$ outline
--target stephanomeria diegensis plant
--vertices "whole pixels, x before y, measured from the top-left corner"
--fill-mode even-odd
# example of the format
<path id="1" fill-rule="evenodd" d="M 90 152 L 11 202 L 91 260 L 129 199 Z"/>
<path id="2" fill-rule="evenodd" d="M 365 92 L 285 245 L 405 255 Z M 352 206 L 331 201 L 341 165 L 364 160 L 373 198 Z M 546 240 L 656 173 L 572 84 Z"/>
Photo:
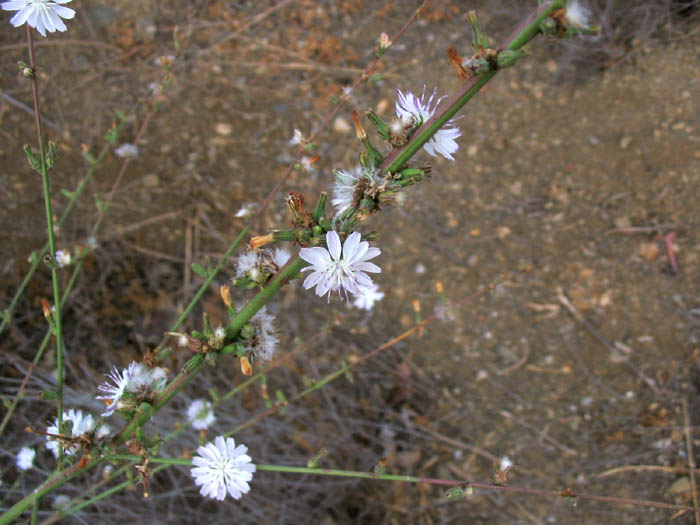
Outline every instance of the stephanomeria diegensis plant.
<path id="1" fill-rule="evenodd" d="M 255 474 L 261 471 L 330 475 L 413 482 L 427 481 L 380 472 L 369 473 L 261 464 L 248 454 L 247 446 L 223 434 L 199 445 L 192 459 L 159 457 L 161 438 L 148 434 L 146 423 L 199 373 L 220 359 L 238 358 L 243 375 L 252 375 L 255 369 L 275 356 L 279 342 L 274 317 L 265 305 L 291 279 L 303 279 L 302 286 L 328 301 L 343 301 L 369 311 L 384 297 L 381 287 L 382 252 L 375 233 L 365 232 L 364 223 L 378 212 L 407 198 L 407 189 L 432 175 L 427 160 L 411 160 L 420 151 L 454 161 L 462 131 L 457 113 L 499 69 L 513 65 L 526 54 L 526 44 L 540 33 L 559 37 L 590 32 L 590 14 L 579 1 L 556 0 L 539 6 L 502 47 L 494 47 L 471 12 L 468 17 L 474 35 L 472 52 L 464 59 L 452 47 L 447 56 L 463 82 L 452 96 L 441 94 L 439 87 L 414 80 L 413 85 L 396 86 L 395 117 L 387 122 L 369 110 L 366 116 L 384 142 L 379 148 L 371 143 L 358 115 L 353 113 L 358 138 L 364 147 L 356 166 L 335 169 L 330 190 L 332 210 L 327 209 L 328 194 L 324 192 L 310 205 L 302 194 L 292 191 L 287 199 L 294 226 L 251 238 L 248 250 L 238 255 L 230 285 L 221 286 L 220 294 L 230 320 L 214 329 L 206 316 L 201 329 L 189 332 L 169 331 L 171 347 L 121 369 L 116 366 L 106 372 L 104 383 L 94 386 L 95 397 L 106 406 L 100 418 L 76 408 L 63 409 L 61 342 L 60 292 L 56 270 L 74 263 L 72 254 L 54 249 L 48 173 L 54 162 L 55 145 L 44 142 L 39 114 L 31 27 L 42 34 L 68 30 L 62 19 L 73 19 L 75 11 L 65 6 L 72 0 L 16 0 L 0 3 L 3 10 L 16 12 L 9 21 L 15 28 L 26 24 L 31 63 L 20 63 L 20 72 L 33 82 L 39 151 L 25 147 L 30 166 L 43 176 L 50 246 L 48 262 L 52 269 L 55 303 L 43 309 L 57 346 L 58 381 L 55 397 L 59 403 L 55 419 L 45 424 L 46 447 L 57 459 L 58 470 L 34 492 L 18 501 L 0 519 L 0 524 L 12 522 L 54 489 L 105 461 L 135 469 L 145 488 L 154 464 L 191 466 L 191 481 L 204 497 L 222 501 L 227 495 L 237 500 L 255 488 Z M 197 399 L 187 408 L 185 426 L 192 426 L 205 440 L 208 428 L 215 424 L 218 399 Z M 299 148 L 300 167 L 305 171 L 314 169 L 314 158 L 303 154 L 311 151 L 314 144 L 297 129 L 289 143 Z M 172 351 L 191 352 L 191 358 L 172 380 L 159 364 Z M 17 469 L 31 470 L 37 450 L 25 447 L 17 452 Z M 468 495 L 477 484 L 443 480 L 441 484 L 454 486 L 448 497 Z M 232 287 L 242 295 L 258 292 L 242 307 L 234 307 Z M 383 33 L 376 51 L 380 58 L 393 42 Z M 504 457 L 500 467 L 503 484 L 512 463 Z M 117 415 L 128 422 L 116 433 Z M 247 205 L 236 216 L 249 216 L 252 205 Z M 206 275 L 209 284 L 213 276 L 201 267 L 197 271 Z M 128 155 L 139 154 L 135 144 Z"/>

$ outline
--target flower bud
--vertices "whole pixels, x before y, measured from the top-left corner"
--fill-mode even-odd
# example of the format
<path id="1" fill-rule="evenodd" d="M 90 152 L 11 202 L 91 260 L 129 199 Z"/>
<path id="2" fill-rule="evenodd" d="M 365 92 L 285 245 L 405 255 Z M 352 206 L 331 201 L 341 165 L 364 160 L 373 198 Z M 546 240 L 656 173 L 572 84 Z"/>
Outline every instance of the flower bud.
<path id="1" fill-rule="evenodd" d="M 252 249 L 256 249 L 271 243 L 274 241 L 273 234 L 265 234 L 267 235 L 253 237 L 250 241 L 249 245 Z"/>
<path id="2" fill-rule="evenodd" d="M 241 371 L 245 376 L 251 376 L 253 371 L 252 366 L 249 360 L 246 356 L 242 356 L 240 359 Z"/>

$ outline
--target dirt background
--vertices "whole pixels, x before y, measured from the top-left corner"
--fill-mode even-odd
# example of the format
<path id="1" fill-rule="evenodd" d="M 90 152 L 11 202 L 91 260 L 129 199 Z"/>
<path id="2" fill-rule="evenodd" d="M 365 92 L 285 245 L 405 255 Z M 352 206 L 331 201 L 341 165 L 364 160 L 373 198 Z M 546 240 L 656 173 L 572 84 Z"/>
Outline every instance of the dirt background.
<path id="1" fill-rule="evenodd" d="M 509 485 L 692 504 L 682 405 L 685 399 L 692 436 L 700 420 L 698 360 L 700 353 L 700 122 L 697 13 L 668 14 L 693 2 L 634 2 L 629 5 L 601 1 L 594 12 L 604 29 L 599 39 L 564 43 L 535 39 L 531 57 L 499 75 L 463 110 L 461 146 L 454 162 L 432 158 L 433 177 L 410 190 L 407 202 L 365 222 L 365 231 L 377 231 L 383 273 L 375 280 L 387 295 L 370 314 L 317 298 L 295 283 L 273 300 L 283 353 L 323 330 L 322 334 L 266 377 L 267 390 L 292 396 L 309 384 L 391 339 L 438 310 L 441 317 L 328 387 L 236 434 L 257 463 L 303 465 L 325 448 L 322 467 L 371 471 L 384 455 L 389 473 L 490 482 L 503 455 L 515 462 L 507 480 Z M 203 280 L 187 269 L 191 261 L 212 266 L 243 227 L 234 214 L 245 203 L 262 201 L 293 160 L 292 131 L 315 131 L 342 92 L 370 62 L 380 32 L 396 33 L 416 6 L 415 2 L 72 2 L 78 14 L 67 33 L 41 40 L 37 48 L 42 107 L 60 154 L 52 179 L 57 214 L 67 205 L 61 189 L 74 189 L 89 167 L 83 151 L 98 154 L 117 111 L 138 108 L 118 143 L 132 142 L 143 121 L 151 84 L 163 74 L 158 58 L 173 54 L 173 26 L 182 28 L 182 52 L 173 65 L 174 79 L 121 181 L 65 314 L 67 406 L 100 412 L 95 389 L 111 365 L 123 366 L 155 346 Z M 563 500 L 483 491 L 454 502 L 441 487 L 258 473 L 243 500 L 218 503 L 202 500 L 185 469 L 169 469 L 153 477 L 147 501 L 139 489 L 120 492 L 62 520 L 66 523 L 131 522 L 192 523 L 234 520 L 249 523 L 692 523 L 692 517 L 662 510 L 581 501 L 573 508 Z M 296 170 L 252 229 L 255 235 L 290 223 L 283 197 L 293 189 L 310 199 L 330 187 L 332 168 L 353 168 L 361 148 L 351 129 L 350 109 L 392 114 L 396 89 L 452 91 L 458 82 L 444 54 L 450 44 L 466 55 L 471 38 L 464 14 L 477 7 L 485 27 L 498 41 L 507 35 L 525 7 L 513 3 L 495 2 L 436 2 L 385 55 L 378 78 L 361 85 L 319 139 L 315 171 Z M 3 21 L 0 31 L 0 221 L 0 306 L 5 309 L 28 268 L 27 255 L 43 246 L 45 226 L 40 181 L 22 159 L 21 145 L 34 142 L 29 83 L 17 77 L 16 60 L 25 59 L 23 34 Z M 53 421 L 54 405 L 36 396 L 53 382 L 56 356 L 49 351 L 32 375 L 23 400 L 2 439 L 2 507 L 7 507 L 43 480 L 53 467 L 53 457 L 40 449 L 33 469 L 19 476 L 13 460 L 20 447 L 44 442 L 22 430 Z M 45 331 L 39 300 L 50 295 L 50 273 L 43 267 L 31 281 L 1 341 L 2 394 L 9 401 L 16 393 Z M 58 234 L 59 249 L 85 245 L 97 216 L 95 198 L 106 199 L 124 161 L 110 151 L 99 166 L 77 208 Z M 191 399 L 227 391 L 243 380 L 236 363 L 223 361 L 203 374 L 147 428 L 170 432 Z M 267 409 L 259 384 L 221 405 L 209 438 L 232 429 Z M 191 316 L 188 328 L 198 328 L 202 312 L 223 319 L 217 288 L 233 274 L 234 257 Z M 58 491 L 72 498 L 90 498 L 93 485 L 112 486 L 124 479 L 95 471 Z M 197 434 L 189 430 L 165 445 L 163 453 L 177 456 L 197 446 Z M 179 354 L 165 363 L 173 374 L 189 356 Z M 43 499 L 39 518 L 52 516 L 53 497 Z M 240 305 L 249 296 L 241 290 L 233 297 Z"/>

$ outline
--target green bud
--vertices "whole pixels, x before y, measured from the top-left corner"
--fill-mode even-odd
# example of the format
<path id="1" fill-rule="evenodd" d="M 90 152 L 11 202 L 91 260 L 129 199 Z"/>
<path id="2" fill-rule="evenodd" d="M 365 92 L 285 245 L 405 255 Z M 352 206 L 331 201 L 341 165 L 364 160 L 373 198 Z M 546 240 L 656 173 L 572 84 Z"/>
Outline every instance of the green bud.
<path id="1" fill-rule="evenodd" d="M 318 225 L 315 225 L 312 229 L 312 233 L 314 237 L 317 237 L 323 234 L 324 231 L 322 227 Z"/>
<path id="2" fill-rule="evenodd" d="M 137 410 L 137 414 L 145 416 L 149 419 L 152 417 L 153 413 L 153 408 L 151 404 L 147 402 L 141 402 Z"/>
<path id="3" fill-rule="evenodd" d="M 34 78 L 35 74 L 35 69 L 33 68 L 23 61 L 18 61 L 18 67 L 20 74 L 26 78 Z"/>
<path id="4" fill-rule="evenodd" d="M 472 42 L 474 53 L 478 53 L 490 47 L 490 38 L 484 33 L 483 33 L 479 27 L 477 15 L 474 11 L 470 11 L 467 16 L 467 21 L 472 28 L 473 36 Z"/>
<path id="5" fill-rule="evenodd" d="M 56 143 L 52 141 L 48 141 L 48 153 L 46 159 L 47 169 L 51 170 L 55 162 L 56 154 Z"/>
<path id="6" fill-rule="evenodd" d="M 204 359 L 205 364 L 212 367 L 216 365 L 217 361 L 217 354 L 213 352 L 208 352 L 210 353 L 205 354 Z"/>
<path id="7" fill-rule="evenodd" d="M 296 234 L 295 230 L 272 230 L 273 242 L 292 242 L 296 240 Z"/>
<path id="8" fill-rule="evenodd" d="M 386 140 L 390 140 L 390 132 L 389 127 L 377 114 L 370 110 L 366 112 L 366 115 L 371 122 L 375 125 L 377 132 L 382 139 Z"/>
<path id="9" fill-rule="evenodd" d="M 34 153 L 29 145 L 24 145 L 24 151 L 31 168 L 37 172 L 41 173 L 41 158 Z"/>
<path id="10" fill-rule="evenodd" d="M 557 28 L 557 22 L 549 16 L 541 23 L 539 29 L 544 35 L 548 35 L 552 36 L 556 34 Z"/>
<path id="11" fill-rule="evenodd" d="M 246 324 L 241 330 L 240 335 L 243 339 L 249 339 L 253 338 L 255 334 L 255 330 L 254 329 L 250 324 Z"/>
<path id="12" fill-rule="evenodd" d="M 203 315 L 204 335 L 208 338 L 213 334 L 213 331 L 211 327 L 209 314 L 206 312 L 204 312 Z"/>
<path id="13" fill-rule="evenodd" d="M 327 192 L 322 192 L 319 197 L 318 201 L 314 210 L 312 213 L 312 217 L 315 222 L 317 222 L 325 216 L 325 210 L 327 198 Z"/>

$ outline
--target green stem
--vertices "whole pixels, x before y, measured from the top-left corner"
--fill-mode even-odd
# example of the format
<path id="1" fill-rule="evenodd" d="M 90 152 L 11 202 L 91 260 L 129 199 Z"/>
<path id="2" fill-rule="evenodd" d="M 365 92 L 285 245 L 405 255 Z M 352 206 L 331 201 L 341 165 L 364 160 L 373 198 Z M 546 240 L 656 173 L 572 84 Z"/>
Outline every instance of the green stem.
<path id="1" fill-rule="evenodd" d="M 63 394 L 63 346 L 61 311 L 61 301 L 60 286 L 56 257 L 53 217 L 51 203 L 50 181 L 48 175 L 48 167 L 46 161 L 46 153 L 42 134 L 39 104 L 38 84 L 35 61 L 33 40 L 31 27 L 27 23 L 26 27 L 30 59 L 31 75 L 35 116 L 36 133 L 40 151 L 41 170 L 49 245 L 49 251 L 52 261 L 51 270 L 55 310 L 53 314 L 53 318 L 55 325 L 55 331 L 57 354 L 56 364 L 57 368 L 57 433 L 62 434 Z M 59 446 L 58 465 L 59 469 L 62 468 L 63 452 Z"/>

